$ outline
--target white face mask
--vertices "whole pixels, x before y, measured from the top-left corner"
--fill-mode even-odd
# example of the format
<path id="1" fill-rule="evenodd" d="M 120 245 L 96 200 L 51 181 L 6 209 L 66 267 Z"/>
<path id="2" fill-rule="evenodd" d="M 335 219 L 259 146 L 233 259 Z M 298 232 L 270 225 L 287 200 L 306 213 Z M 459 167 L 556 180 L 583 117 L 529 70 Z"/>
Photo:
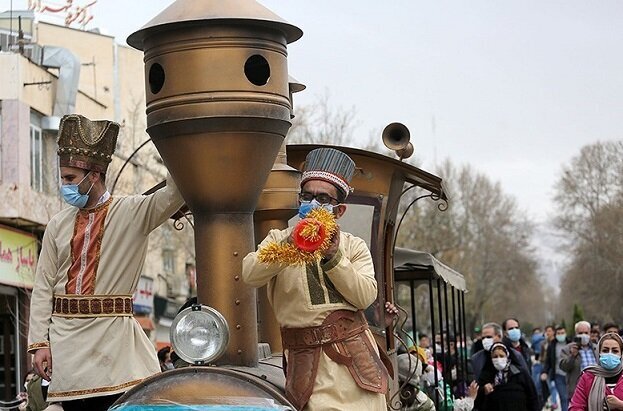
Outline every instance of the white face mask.
<path id="1" fill-rule="evenodd" d="M 583 345 L 584 346 L 589 344 L 590 340 L 590 336 L 587 334 L 581 334 L 577 336 L 579 336 L 581 341 L 581 345 Z"/>
<path id="2" fill-rule="evenodd" d="M 482 342 L 484 350 L 489 351 L 494 343 L 493 338 L 491 337 L 486 337 L 482 339 Z"/>
<path id="3" fill-rule="evenodd" d="M 507 358 L 493 358 L 492 361 L 495 368 L 500 371 L 506 368 L 508 362 Z"/>

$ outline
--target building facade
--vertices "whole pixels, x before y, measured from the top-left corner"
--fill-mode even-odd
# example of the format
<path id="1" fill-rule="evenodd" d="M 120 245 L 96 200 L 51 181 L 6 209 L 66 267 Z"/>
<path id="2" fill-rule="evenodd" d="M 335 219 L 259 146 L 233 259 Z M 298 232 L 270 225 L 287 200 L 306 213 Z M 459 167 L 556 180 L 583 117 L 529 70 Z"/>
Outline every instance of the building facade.
<path id="1" fill-rule="evenodd" d="M 117 150 L 106 176 L 106 184 L 112 195 L 136 194 L 146 191 L 166 178 L 166 170 L 146 131 L 143 64 L 141 52 L 117 43 L 113 37 L 37 21 L 34 12 L 0 13 L 0 321 L 0 399 L 10 399 L 23 388 L 21 383 L 30 363 L 26 350 L 29 299 L 42 236 L 49 219 L 65 206 L 59 194 L 60 183 L 56 142 L 60 117 L 66 114 L 78 113 L 92 119 L 111 119 L 121 124 Z M 135 298 L 135 316 L 155 345 L 167 344 L 171 313 L 194 293 L 194 248 L 192 226 L 188 220 L 168 221 L 151 235 L 147 259 Z M 164 304 L 166 310 L 154 309 Z"/>

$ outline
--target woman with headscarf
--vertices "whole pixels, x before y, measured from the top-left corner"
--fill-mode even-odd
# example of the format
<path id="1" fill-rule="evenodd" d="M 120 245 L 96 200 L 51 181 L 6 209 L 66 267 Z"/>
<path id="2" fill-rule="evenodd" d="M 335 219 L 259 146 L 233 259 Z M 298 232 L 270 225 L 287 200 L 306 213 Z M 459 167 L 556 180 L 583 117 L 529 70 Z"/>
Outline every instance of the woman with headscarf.
<path id="1" fill-rule="evenodd" d="M 598 344 L 599 364 L 587 367 L 579 379 L 569 407 L 569 411 L 591 411 L 614 410 L 623 410 L 623 367 L 621 360 L 623 349 L 623 341 L 617 333 L 608 333 L 601 337 Z"/>
<path id="2" fill-rule="evenodd" d="M 535 387 L 530 376 L 527 371 L 510 360 L 508 348 L 503 343 L 495 343 L 490 350 L 491 362 L 485 365 L 478 383 L 480 387 L 476 401 L 475 408 L 481 411 L 538 411 L 539 405 Z"/>

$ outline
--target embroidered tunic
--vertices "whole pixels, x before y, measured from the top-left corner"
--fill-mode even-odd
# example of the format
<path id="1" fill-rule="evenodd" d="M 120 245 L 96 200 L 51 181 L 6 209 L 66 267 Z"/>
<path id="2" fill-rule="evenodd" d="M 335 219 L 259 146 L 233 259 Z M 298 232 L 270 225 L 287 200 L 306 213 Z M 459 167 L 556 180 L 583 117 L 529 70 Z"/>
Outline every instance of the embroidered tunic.
<path id="1" fill-rule="evenodd" d="M 280 327 L 307 327 L 320 325 L 329 314 L 336 310 L 349 310 L 354 311 L 367 308 L 377 297 L 377 286 L 371 254 L 363 240 L 350 234 L 341 232 L 339 250 L 333 258 L 324 264 L 317 263 L 304 266 L 284 266 L 277 264 L 267 264 L 259 262 L 256 252 L 248 254 L 243 261 L 243 280 L 252 287 L 260 287 L 267 284 L 268 297 Z M 346 367 L 331 360 L 325 353 L 321 352 L 313 392 L 305 409 L 309 411 L 320 410 L 355 410 L 386 410 L 386 403 L 384 395 L 362 390 L 355 382 Z M 272 242 L 286 241 L 293 228 L 284 230 L 271 230 L 265 240 L 260 244 L 260 248 Z M 368 330 L 372 344 L 376 347 L 373 337 Z"/>
<path id="2" fill-rule="evenodd" d="M 153 345 L 131 313 L 131 297 L 135 290 L 144 264 L 150 232 L 163 223 L 183 205 L 183 200 L 172 180 L 168 178 L 166 187 L 150 195 L 144 196 L 111 197 L 102 204 L 90 209 L 66 208 L 51 219 L 45 231 L 31 299 L 28 351 L 32 353 L 38 348 L 50 347 L 52 356 L 52 377 L 47 399 L 52 402 L 122 393 L 145 378 L 160 371 L 159 363 Z"/>

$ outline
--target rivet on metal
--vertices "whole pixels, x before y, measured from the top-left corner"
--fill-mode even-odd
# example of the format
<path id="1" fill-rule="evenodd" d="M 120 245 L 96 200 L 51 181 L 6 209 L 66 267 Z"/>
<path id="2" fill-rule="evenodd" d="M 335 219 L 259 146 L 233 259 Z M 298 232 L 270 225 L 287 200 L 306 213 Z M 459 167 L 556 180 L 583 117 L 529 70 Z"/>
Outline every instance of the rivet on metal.
<path id="1" fill-rule="evenodd" d="M 240 349 L 238 349 L 237 354 L 241 355 L 243 351 Z"/>
<path id="2" fill-rule="evenodd" d="M 235 302 L 236 305 L 239 305 L 240 304 L 240 300 L 238 299 L 236 299 Z"/>
<path id="3" fill-rule="evenodd" d="M 233 256 L 238 256 L 238 252 L 236 251 L 234 251 L 233 254 Z"/>
<path id="4" fill-rule="evenodd" d="M 236 327 L 236 329 L 241 329 L 241 325 L 239 324 L 237 324 Z"/>
<path id="5" fill-rule="evenodd" d="M 234 280 L 237 281 L 239 281 L 240 277 L 241 276 L 237 275 L 235 277 L 234 275 Z"/>

